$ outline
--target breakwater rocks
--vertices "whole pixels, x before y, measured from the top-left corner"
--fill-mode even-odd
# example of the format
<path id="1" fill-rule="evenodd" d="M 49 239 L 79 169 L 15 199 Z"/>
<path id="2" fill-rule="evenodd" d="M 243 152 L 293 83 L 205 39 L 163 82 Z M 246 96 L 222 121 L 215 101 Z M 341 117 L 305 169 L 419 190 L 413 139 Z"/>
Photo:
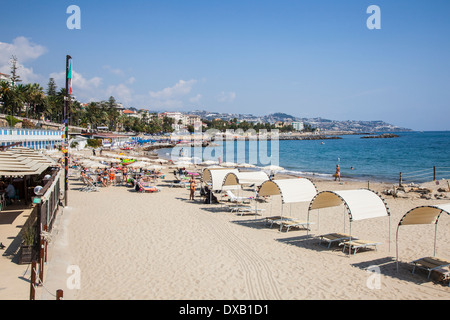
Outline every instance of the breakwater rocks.
<path id="1" fill-rule="evenodd" d="M 400 136 L 395 134 L 390 133 L 386 133 L 384 134 L 377 135 L 373 135 L 365 136 L 361 137 L 361 139 L 378 138 L 396 138 Z"/>
<path id="2" fill-rule="evenodd" d="M 305 136 L 281 136 L 280 135 L 279 140 L 317 140 L 336 139 L 342 139 L 342 137 L 337 136 L 333 136 L 315 135 L 307 135 Z"/>
<path id="3" fill-rule="evenodd" d="M 240 140 L 244 141 L 249 140 L 316 140 L 337 139 L 342 139 L 342 137 L 336 136 L 314 135 L 294 135 L 290 136 L 286 135 L 286 136 L 282 135 L 276 136 L 264 135 L 260 135 L 258 136 L 249 136 L 229 137 L 219 139 L 222 140 L 220 141 L 229 140 Z M 216 138 L 211 138 L 211 141 L 215 141 L 220 140 Z"/>

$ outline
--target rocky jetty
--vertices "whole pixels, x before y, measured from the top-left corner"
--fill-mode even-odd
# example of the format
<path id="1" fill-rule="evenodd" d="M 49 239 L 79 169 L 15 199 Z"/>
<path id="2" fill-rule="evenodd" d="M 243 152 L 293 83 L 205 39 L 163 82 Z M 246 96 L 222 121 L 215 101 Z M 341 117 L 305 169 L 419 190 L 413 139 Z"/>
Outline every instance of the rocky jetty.
<path id="1" fill-rule="evenodd" d="M 395 138 L 400 136 L 395 134 L 389 133 L 383 133 L 385 134 L 376 135 L 362 136 L 361 139 L 378 138 Z"/>

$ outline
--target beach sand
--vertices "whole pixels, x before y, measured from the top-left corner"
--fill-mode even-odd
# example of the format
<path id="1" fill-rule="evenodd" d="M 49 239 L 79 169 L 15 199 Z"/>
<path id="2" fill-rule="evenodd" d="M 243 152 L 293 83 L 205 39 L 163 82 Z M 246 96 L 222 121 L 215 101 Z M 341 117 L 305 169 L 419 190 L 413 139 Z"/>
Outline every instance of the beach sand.
<path id="1" fill-rule="evenodd" d="M 407 211 L 415 206 L 449 202 L 444 200 L 404 199 L 385 197 L 391 213 L 390 235 L 391 239 L 389 249 L 389 218 L 380 218 L 352 222 L 352 234 L 363 239 L 382 241 L 377 251 L 368 250 L 349 256 L 338 247 L 327 248 L 318 244 L 317 234 L 344 231 L 344 222 L 348 233 L 349 223 L 342 206 L 320 210 L 320 222 L 317 214 L 311 213 L 312 231 L 294 229 L 281 233 L 277 227 L 268 228 L 261 217 L 280 214 L 281 210 L 280 197 L 274 197 L 270 203 L 258 204 L 258 208 L 265 209 L 263 216 L 231 214 L 220 205 L 203 204 L 201 200 L 189 201 L 189 190 L 182 188 L 169 188 L 167 181 L 162 180 L 158 184 L 163 189 L 157 193 L 138 193 L 124 186 L 112 186 L 88 193 L 80 191 L 81 182 L 72 177 L 70 181 L 69 204 L 58 219 L 50 249 L 44 288 L 41 292 L 40 299 L 53 299 L 57 289 L 64 290 L 64 299 L 110 299 L 219 300 L 366 299 L 450 299 L 450 287 L 426 279 L 426 273 L 419 271 L 412 275 L 410 261 L 425 256 L 433 256 L 434 225 L 409 226 L 401 227 L 399 235 L 399 273 L 396 269 L 395 256 L 396 249 L 395 240 L 397 224 Z M 449 217 L 443 216 L 438 227 L 438 254 L 447 259 L 450 246 Z M 314 181 L 319 191 L 364 188 L 368 183 L 356 182 Z M 308 203 L 284 206 L 284 212 L 306 220 Z M 372 282 L 374 273 L 366 271 L 371 265 L 380 269 L 379 282 Z M 371 183 L 371 188 L 379 192 L 392 186 Z"/>

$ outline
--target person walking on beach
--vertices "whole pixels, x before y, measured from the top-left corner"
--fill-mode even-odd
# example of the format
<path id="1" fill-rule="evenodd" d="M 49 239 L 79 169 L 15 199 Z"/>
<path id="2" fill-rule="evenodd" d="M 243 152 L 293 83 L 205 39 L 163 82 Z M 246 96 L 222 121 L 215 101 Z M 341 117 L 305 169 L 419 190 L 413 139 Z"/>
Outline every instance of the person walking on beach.
<path id="1" fill-rule="evenodd" d="M 338 164 L 336 166 L 335 181 L 338 179 L 340 183 L 341 174 L 340 173 L 340 168 Z"/>
<path id="2" fill-rule="evenodd" d="M 189 200 L 194 200 L 195 186 L 195 180 L 193 176 L 191 176 L 190 181 L 190 195 Z"/>

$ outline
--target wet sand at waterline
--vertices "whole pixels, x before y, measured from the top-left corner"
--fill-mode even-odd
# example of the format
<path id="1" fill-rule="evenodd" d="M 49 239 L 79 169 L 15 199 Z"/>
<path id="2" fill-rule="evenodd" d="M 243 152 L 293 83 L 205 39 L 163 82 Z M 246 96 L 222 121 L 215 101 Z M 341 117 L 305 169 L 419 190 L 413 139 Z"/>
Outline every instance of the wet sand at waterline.
<path id="1" fill-rule="evenodd" d="M 58 219 L 50 248 L 45 284 L 45 290 L 41 290 L 41 299 L 55 299 L 50 293 L 63 288 L 65 299 L 190 299 L 194 300 L 213 299 L 263 300 L 286 299 L 450 299 L 450 288 L 427 279 L 427 273 L 419 271 L 412 275 L 410 261 L 433 254 L 435 225 L 405 226 L 399 229 L 399 273 L 395 261 L 397 224 L 405 213 L 416 206 L 443 203 L 450 201 L 384 197 L 391 213 L 390 224 L 390 249 L 389 244 L 389 218 L 378 218 L 352 222 L 352 234 L 360 238 L 382 242 L 377 251 L 368 249 L 349 256 L 337 246 L 329 248 L 318 245 L 318 235 L 333 232 L 349 231 L 349 222 L 342 206 L 320 210 L 320 217 L 315 211 L 311 211 L 312 230 L 292 229 L 288 232 L 280 232 L 276 226 L 269 228 L 263 221 L 262 217 L 281 214 L 281 199 L 276 195 L 269 203 L 258 203 L 258 209 L 266 209 L 261 216 L 231 213 L 218 204 L 203 204 L 200 197 L 195 201 L 189 201 L 189 191 L 184 188 L 170 188 L 168 181 L 160 180 L 161 193 L 139 193 L 124 186 L 112 186 L 88 193 L 80 191 L 82 183 L 74 178 L 70 182 L 69 203 Z M 450 250 L 450 217 L 442 216 L 437 231 L 437 255 L 448 259 Z M 314 181 L 319 191 L 365 188 L 368 183 L 356 182 Z M 283 213 L 306 220 L 309 203 L 284 205 Z M 392 186 L 371 183 L 370 187 L 378 192 Z M 367 270 L 371 265 L 380 268 L 380 276 Z M 241 195 L 254 195 L 249 191 L 243 191 Z M 75 274 L 79 274 L 79 282 L 74 281 Z"/>

